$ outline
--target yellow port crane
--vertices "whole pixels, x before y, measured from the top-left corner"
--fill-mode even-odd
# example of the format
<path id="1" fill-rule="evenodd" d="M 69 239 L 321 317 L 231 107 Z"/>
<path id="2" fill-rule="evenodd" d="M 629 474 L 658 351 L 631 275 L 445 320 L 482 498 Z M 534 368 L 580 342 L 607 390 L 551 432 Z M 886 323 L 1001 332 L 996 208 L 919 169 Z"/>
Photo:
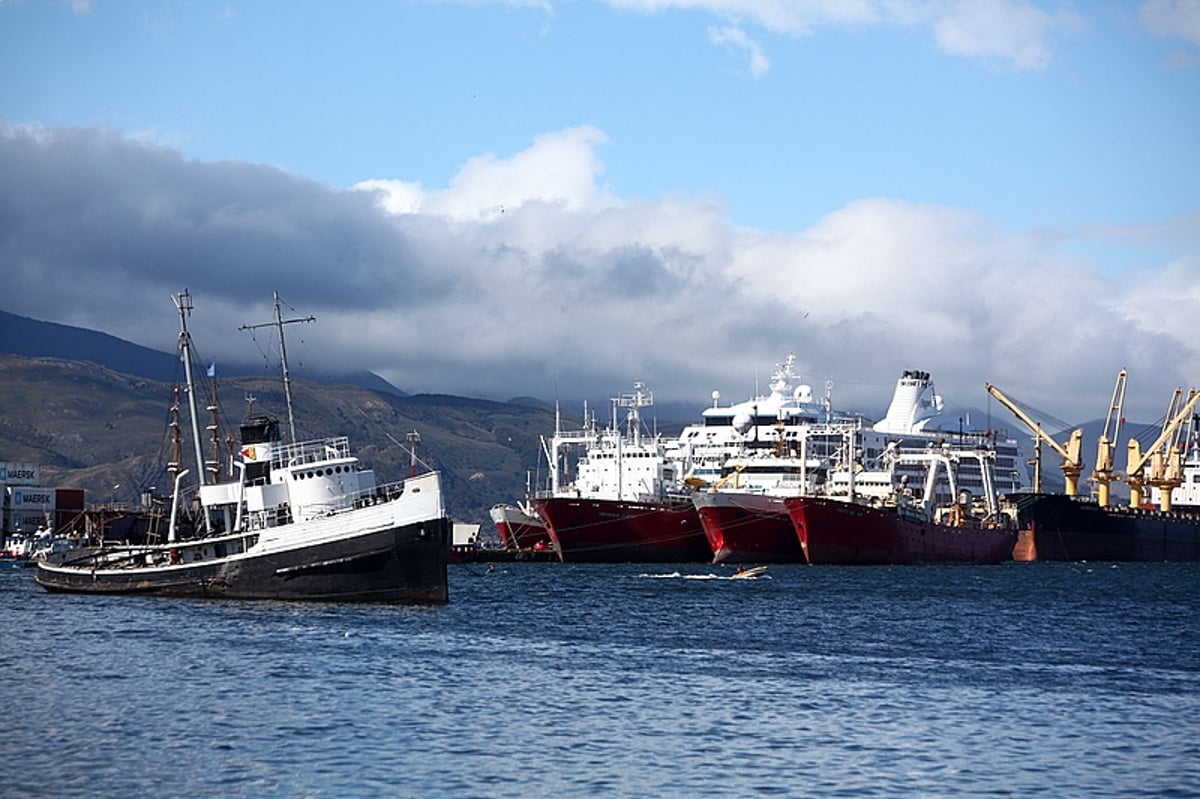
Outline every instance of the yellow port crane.
<path id="1" fill-rule="evenodd" d="M 1073 430 L 1066 444 L 1060 444 L 1042 430 L 1041 425 L 1035 421 L 1013 401 L 1006 396 L 997 388 L 989 383 L 985 383 L 987 391 L 1009 410 L 1034 433 L 1036 440 L 1040 443 L 1045 442 L 1063 458 L 1062 468 L 1065 485 L 1064 493 L 1071 497 L 1077 494 L 1079 478 L 1083 470 L 1082 449 L 1082 428 Z M 1040 477 L 1035 482 L 1035 491 L 1040 491 Z"/>
<path id="2" fill-rule="evenodd" d="M 1181 389 L 1175 389 L 1161 435 L 1143 452 L 1137 439 L 1131 438 L 1128 445 L 1128 455 L 1126 479 L 1130 486 L 1130 506 L 1137 507 L 1143 503 L 1143 488 L 1148 485 L 1160 488 L 1160 506 L 1163 511 L 1171 511 L 1171 490 L 1179 484 L 1177 476 L 1181 473 L 1181 455 L 1178 447 L 1172 443 L 1178 428 L 1189 416 L 1200 400 L 1200 391 L 1190 388 L 1187 401 L 1180 408 Z M 1151 465 L 1150 474 L 1146 475 L 1143 471 L 1148 461 Z"/>
<path id="3" fill-rule="evenodd" d="M 1110 500 L 1110 484 L 1115 478 L 1113 471 L 1113 449 L 1119 438 L 1120 428 L 1123 423 L 1123 407 L 1125 396 L 1127 371 L 1123 368 L 1118 374 L 1105 425 L 1099 437 L 1096 465 L 1091 477 L 1097 485 L 1097 502 L 1102 507 L 1106 507 Z"/>

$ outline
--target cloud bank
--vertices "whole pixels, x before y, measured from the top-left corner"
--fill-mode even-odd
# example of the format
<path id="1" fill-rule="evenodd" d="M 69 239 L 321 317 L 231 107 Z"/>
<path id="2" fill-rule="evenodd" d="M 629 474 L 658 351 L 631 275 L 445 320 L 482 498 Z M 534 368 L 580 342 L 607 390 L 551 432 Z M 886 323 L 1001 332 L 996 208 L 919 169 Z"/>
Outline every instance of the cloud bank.
<path id="1" fill-rule="evenodd" d="M 295 311 L 318 318 L 289 349 L 319 370 L 370 369 L 409 392 L 440 392 L 499 399 L 522 395 L 601 402 L 643 380 L 663 399 L 705 404 L 713 388 L 729 399 L 748 397 L 790 350 L 818 392 L 831 379 L 835 405 L 870 410 L 881 408 L 902 369 L 928 369 L 951 404 L 985 406 L 984 381 L 1072 422 L 1104 416 L 1117 369 L 1130 368 L 1130 418 L 1160 417 L 1174 388 L 1196 382 L 1200 356 L 1191 321 L 1200 316 L 1200 214 L 1155 225 L 1061 230 L 1005 230 L 971 211 L 867 197 L 834 210 L 809 229 L 790 235 L 732 226 L 719 199 L 711 196 L 618 197 L 602 183 L 605 133 L 587 126 L 546 133 L 512 156 L 482 155 L 467 162 L 445 188 L 381 179 L 339 191 L 270 167 L 243 163 L 190 161 L 172 149 L 96 130 L 0 127 L 0 261 L 3 273 L 0 308 L 18 314 L 100 330 L 158 349 L 173 349 L 178 320 L 169 296 L 188 287 L 196 304 L 190 327 L 205 357 L 241 361 L 255 357 L 254 345 L 237 327 L 269 320 L 273 290 Z M 1173 241 L 1175 255 L 1118 278 L 1072 254 L 1082 246 L 1133 245 L 1140 241 Z"/>

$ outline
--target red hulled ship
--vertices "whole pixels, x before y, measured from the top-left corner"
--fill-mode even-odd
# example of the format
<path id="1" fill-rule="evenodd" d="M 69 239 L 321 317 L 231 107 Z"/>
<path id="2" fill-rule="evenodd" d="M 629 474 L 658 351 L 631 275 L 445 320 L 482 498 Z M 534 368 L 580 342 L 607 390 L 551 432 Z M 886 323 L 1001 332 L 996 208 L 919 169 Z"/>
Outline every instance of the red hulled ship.
<path id="1" fill-rule="evenodd" d="M 556 432 L 546 450 L 551 473 L 551 490 L 534 498 L 535 513 L 544 521 L 561 560 L 571 562 L 709 562 L 712 556 L 690 497 L 682 492 L 677 463 L 666 456 L 666 444 L 658 437 L 642 436 L 640 409 L 653 404 L 653 396 L 642 383 L 635 383 L 634 393 L 613 398 L 613 419 L 608 427 L 600 431 L 592 420 L 579 432 Z M 575 463 L 575 479 L 566 483 L 560 478 L 568 448 L 578 445 L 584 448 Z M 616 417 L 618 406 L 628 409 L 624 431 L 619 427 Z"/>
<path id="2" fill-rule="evenodd" d="M 990 474 L 989 452 L 945 449 L 922 452 L 894 452 L 893 461 L 911 466 L 924 463 L 928 474 L 923 488 L 911 489 L 904 483 L 885 501 L 867 500 L 857 495 L 852 481 L 847 495 L 791 497 L 785 501 L 792 524 L 811 564 L 868 565 L 934 563 L 997 563 L 1010 560 L 1017 537 L 1015 524 L 1010 516 L 999 512 L 994 490 L 975 500 L 966 492 L 958 492 L 953 478 L 961 459 L 976 458 L 985 476 Z M 941 479 L 948 481 L 954 501 L 945 504 L 937 501 L 938 469 L 945 469 Z"/>
<path id="3" fill-rule="evenodd" d="M 547 521 L 563 561 L 602 563 L 640 562 L 651 563 L 703 563 L 712 561 L 712 554 L 695 510 L 690 500 L 647 502 L 559 497 L 535 499 L 537 510 Z"/>
<path id="4" fill-rule="evenodd" d="M 785 499 L 803 496 L 850 497 L 851 482 L 856 500 L 884 504 L 897 490 L 903 480 L 925 475 L 922 458 L 898 458 L 898 452 L 920 453 L 935 445 L 940 447 L 949 435 L 930 426 L 940 414 L 942 403 L 927 372 L 906 370 L 897 381 L 886 417 L 873 425 L 858 415 L 833 411 L 830 395 L 816 401 L 809 386 L 796 384 L 790 360 L 776 369 L 769 394 L 723 411 L 730 440 L 724 451 L 715 449 L 701 464 L 720 461 L 720 477 L 692 497 L 717 562 L 745 563 L 760 562 L 809 562 L 788 513 Z M 974 493 L 995 492 L 994 480 L 985 481 L 977 462 L 970 459 L 954 472 L 959 486 Z M 998 447 L 996 437 L 959 433 L 960 446 L 987 447 L 1006 463 L 1005 474 L 1013 474 L 1013 441 Z M 945 474 L 929 489 L 934 493 L 947 493 Z M 714 408 L 705 412 L 706 421 L 716 420 L 720 411 Z M 852 475 L 847 464 L 855 463 Z"/>
<path id="5" fill-rule="evenodd" d="M 540 552 L 552 546 L 552 542 L 545 524 L 537 515 L 533 507 L 525 502 L 517 504 L 498 504 L 492 507 L 489 513 L 491 519 L 496 525 L 504 551 L 517 553 L 528 552 Z"/>

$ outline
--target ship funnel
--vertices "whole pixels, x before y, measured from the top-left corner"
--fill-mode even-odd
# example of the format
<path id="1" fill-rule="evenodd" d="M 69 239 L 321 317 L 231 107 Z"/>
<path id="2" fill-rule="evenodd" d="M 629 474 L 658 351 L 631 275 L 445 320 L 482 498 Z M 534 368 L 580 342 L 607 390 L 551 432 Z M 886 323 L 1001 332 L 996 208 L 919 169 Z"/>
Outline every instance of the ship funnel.
<path id="1" fill-rule="evenodd" d="M 924 371 L 906 370 L 897 382 L 893 397 L 885 418 L 874 425 L 874 431 L 892 434 L 906 434 L 919 432 L 940 413 L 943 407 L 943 400 L 936 392 L 930 374 Z"/>

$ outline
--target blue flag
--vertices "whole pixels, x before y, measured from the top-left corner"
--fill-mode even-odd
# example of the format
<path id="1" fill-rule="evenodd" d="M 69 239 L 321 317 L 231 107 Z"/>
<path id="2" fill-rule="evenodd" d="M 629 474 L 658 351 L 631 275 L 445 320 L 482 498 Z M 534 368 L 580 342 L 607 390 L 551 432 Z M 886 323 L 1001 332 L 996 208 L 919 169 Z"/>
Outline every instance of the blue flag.
<path id="1" fill-rule="evenodd" d="M 215 370 L 216 372 L 215 362 L 210 364 L 207 370 L 207 376 L 211 378 L 215 378 Z"/>

